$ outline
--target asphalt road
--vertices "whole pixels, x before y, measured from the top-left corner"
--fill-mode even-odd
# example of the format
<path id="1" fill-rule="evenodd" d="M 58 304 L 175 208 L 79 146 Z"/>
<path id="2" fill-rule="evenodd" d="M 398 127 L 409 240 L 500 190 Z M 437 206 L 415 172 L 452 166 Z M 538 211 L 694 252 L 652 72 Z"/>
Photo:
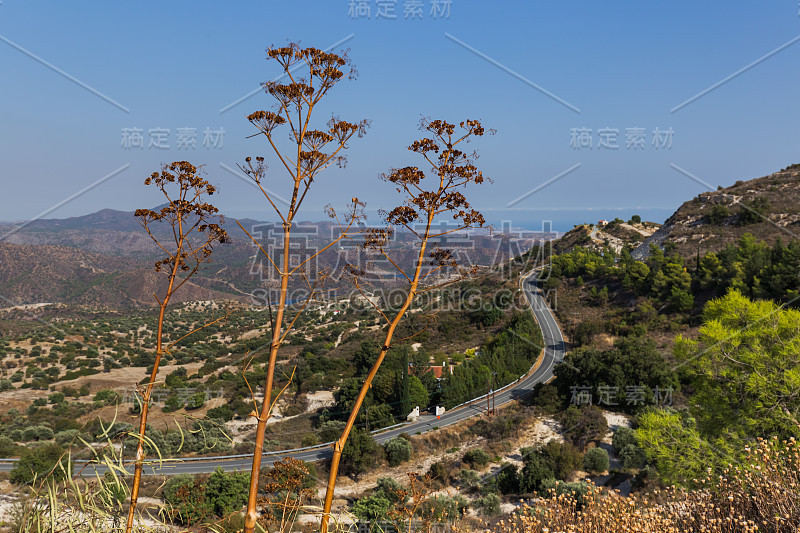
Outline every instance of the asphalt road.
<path id="1" fill-rule="evenodd" d="M 520 285 L 543 334 L 544 352 L 542 363 L 518 381 L 495 393 L 494 404 L 498 407 L 531 392 L 536 384 L 552 379 L 554 366 L 565 356 L 565 342 L 556 321 L 539 288 L 529 280 L 533 270 L 521 278 Z M 252 455 L 166 459 L 158 464 L 146 465 L 144 474 L 171 475 L 185 473 L 210 473 L 220 466 L 226 471 L 250 470 L 252 463 Z M 376 440 L 382 443 L 403 433 L 414 434 L 445 427 L 482 414 L 486 413 L 486 399 L 483 397 L 441 415 L 439 419 L 431 415 L 423 415 L 416 422 L 404 424 L 375 433 Z M 264 453 L 262 467 L 286 457 L 312 462 L 328 458 L 332 453 L 331 442 L 317 447 Z M 88 464 L 84 461 L 75 461 L 75 472 L 91 476 L 105 472 L 107 466 Z M 0 471 L 11 471 L 15 461 L 0 459 Z M 532 346 L 532 350 L 541 350 L 540 346 Z M 132 471 L 132 466 L 128 464 L 127 469 Z"/>

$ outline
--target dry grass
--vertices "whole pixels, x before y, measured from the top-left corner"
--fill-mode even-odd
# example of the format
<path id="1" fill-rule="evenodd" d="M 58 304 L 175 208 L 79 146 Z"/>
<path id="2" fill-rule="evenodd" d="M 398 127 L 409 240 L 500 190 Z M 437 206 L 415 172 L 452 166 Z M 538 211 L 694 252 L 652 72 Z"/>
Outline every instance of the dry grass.
<path id="1" fill-rule="evenodd" d="M 800 531 L 800 447 L 796 441 L 780 442 L 776 439 L 762 440 L 752 449 L 746 449 L 746 459 L 739 465 L 730 467 L 720 477 L 698 481 L 701 488 L 693 490 L 671 488 L 642 496 L 624 497 L 615 492 L 607 493 L 593 486 L 583 498 L 567 495 L 554 496 L 531 504 L 524 504 L 507 520 L 499 522 L 495 530 L 499 533 L 605 533 L 622 531 L 630 533 L 680 533 L 697 532 L 720 533 L 743 533 L 756 532 L 787 533 Z"/>
<path id="2" fill-rule="evenodd" d="M 435 431 L 431 431 L 420 435 L 413 436 L 412 439 L 415 455 L 424 457 L 451 448 L 458 446 L 462 446 L 465 442 L 476 439 L 475 436 L 471 434 L 467 425 L 460 424 Z"/>

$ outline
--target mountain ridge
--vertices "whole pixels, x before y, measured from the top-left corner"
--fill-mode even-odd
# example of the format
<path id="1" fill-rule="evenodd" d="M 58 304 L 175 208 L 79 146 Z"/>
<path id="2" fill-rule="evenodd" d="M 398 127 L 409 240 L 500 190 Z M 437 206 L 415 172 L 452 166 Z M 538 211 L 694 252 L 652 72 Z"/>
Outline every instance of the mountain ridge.
<path id="1" fill-rule="evenodd" d="M 668 242 L 685 258 L 708 252 L 716 252 L 737 241 L 747 232 L 771 245 L 778 240 L 800 239 L 800 164 L 794 164 L 769 175 L 745 181 L 740 180 L 727 187 L 720 187 L 715 191 L 707 191 L 683 203 L 664 223 L 662 227 L 632 251 L 632 256 L 639 260 L 648 258 L 651 243 L 663 248 Z"/>

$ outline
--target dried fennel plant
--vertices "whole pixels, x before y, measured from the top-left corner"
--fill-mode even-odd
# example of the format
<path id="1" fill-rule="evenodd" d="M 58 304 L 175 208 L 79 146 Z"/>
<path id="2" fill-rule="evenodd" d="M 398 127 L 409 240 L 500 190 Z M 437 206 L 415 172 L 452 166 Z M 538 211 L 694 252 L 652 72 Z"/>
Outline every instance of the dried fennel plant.
<path id="1" fill-rule="evenodd" d="M 163 341 L 165 313 L 173 295 L 193 276 L 198 273 L 202 265 L 209 261 L 215 244 L 227 242 L 227 233 L 218 223 L 222 221 L 217 208 L 204 200 L 205 196 L 214 194 L 215 187 L 200 176 L 198 168 L 185 160 L 164 165 L 160 173 L 156 172 L 145 180 L 145 184 L 157 187 L 166 199 L 168 203 L 158 211 L 139 209 L 134 213 L 147 233 L 166 256 L 155 262 L 155 271 L 167 273 L 167 285 L 160 298 L 154 294 L 159 307 L 157 325 L 155 358 L 149 381 L 139 388 L 140 414 L 138 432 L 131 435 L 138 439 L 126 532 L 130 533 L 133 527 L 145 455 L 146 431 L 150 399 L 156 380 L 161 360 L 178 342 L 201 329 L 224 319 L 227 314 L 198 328 L 165 346 Z M 170 229 L 166 239 L 153 231 L 154 224 L 163 224 Z"/>
<path id="2" fill-rule="evenodd" d="M 470 185 L 483 183 L 484 177 L 474 164 L 477 155 L 457 149 L 459 145 L 485 133 L 483 126 L 477 120 L 467 120 L 458 125 L 460 131 L 456 134 L 456 125 L 440 120 L 424 121 L 421 126 L 432 136 L 413 142 L 409 149 L 421 155 L 430 167 L 430 176 L 417 167 L 406 167 L 393 170 L 383 178 L 394 186 L 404 202 L 385 214 L 385 220 L 390 229 L 369 229 L 363 246 L 389 262 L 396 270 L 406 285 L 404 301 L 394 313 L 377 308 L 387 325 L 384 342 L 352 408 L 349 418 L 341 436 L 335 443 L 321 522 L 321 532 L 327 533 L 333 496 L 342 452 L 366 395 L 393 341 L 395 330 L 418 295 L 441 288 L 473 274 L 475 269 L 461 268 L 451 250 L 435 247 L 431 251 L 428 246 L 447 234 L 484 226 L 484 217 L 472 208 L 461 190 Z M 411 272 L 406 272 L 392 256 L 388 246 L 392 228 L 398 226 L 404 228 L 416 238 L 417 259 Z M 443 231 L 435 229 L 434 222 L 437 217 L 448 217 L 455 221 L 455 227 Z M 362 269 L 350 268 L 356 287 L 361 290 L 361 279 L 365 273 Z M 452 274 L 448 280 L 429 282 L 444 271 Z"/>
<path id="3" fill-rule="evenodd" d="M 266 258 L 270 270 L 280 281 L 277 303 L 270 321 L 271 339 L 263 397 L 260 407 L 253 394 L 253 416 L 257 419 L 254 451 L 244 531 L 253 533 L 258 516 L 256 510 L 265 431 L 274 406 L 273 389 L 278 352 L 301 312 L 313 297 L 317 287 L 304 273 L 310 262 L 348 235 L 353 225 L 363 218 L 363 204 L 354 198 L 345 220 L 339 220 L 340 235 L 299 265 L 292 267 L 290 260 L 294 224 L 309 190 L 320 172 L 332 164 L 344 165 L 345 159 L 342 154 L 353 135 L 363 136 L 369 121 L 350 123 L 334 117 L 329 120 L 325 129 L 312 129 L 311 118 L 324 96 L 344 77 L 349 61 L 347 57 L 313 48 L 301 48 L 295 43 L 285 47 L 268 49 L 268 57 L 280 66 L 287 83 L 273 81 L 264 83 L 265 91 L 277 101 L 273 111 L 256 111 L 247 118 L 267 140 L 279 163 L 278 167 L 288 174 L 287 183 L 291 192 L 285 207 L 278 207 L 282 199 L 266 186 L 267 168 L 264 157 L 248 158 L 239 168 L 255 182 L 282 223 L 282 257 L 275 261 L 240 224 L 240 228 L 247 233 Z M 308 284 L 308 296 L 294 319 L 285 326 L 284 317 L 289 301 L 287 297 L 291 279 Z M 276 129 L 282 126 L 290 129 L 287 149 L 280 146 L 285 134 L 276 135 Z M 349 68 L 350 79 L 356 75 L 354 69 Z M 249 360 L 243 367 L 243 376 L 249 365 Z"/>

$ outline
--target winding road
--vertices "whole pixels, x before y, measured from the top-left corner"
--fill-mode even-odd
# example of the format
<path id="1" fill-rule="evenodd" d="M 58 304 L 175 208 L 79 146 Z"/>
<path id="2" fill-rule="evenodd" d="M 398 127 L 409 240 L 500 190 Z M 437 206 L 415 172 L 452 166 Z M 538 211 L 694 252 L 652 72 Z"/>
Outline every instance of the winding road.
<path id="1" fill-rule="evenodd" d="M 553 370 L 556 364 L 562 361 L 565 354 L 565 343 L 557 323 L 540 289 L 530 278 L 537 270 L 532 270 L 520 278 L 520 286 L 542 331 L 544 342 L 544 351 L 541 363 L 517 381 L 495 392 L 494 406 L 501 406 L 531 392 L 536 384 L 549 381 L 553 376 Z M 172 458 L 146 466 L 143 473 L 163 475 L 209 473 L 220 467 L 226 471 L 249 471 L 252 465 L 252 454 L 211 457 L 185 458 Z M 377 441 L 383 443 L 403 433 L 415 434 L 449 426 L 485 413 L 485 395 L 443 414 L 438 419 L 432 415 L 423 415 L 416 421 L 373 432 Z M 264 453 L 263 467 L 286 457 L 312 462 L 328 458 L 332 455 L 332 442 L 312 447 Z M 103 474 L 107 466 L 100 464 L 96 465 L 82 461 L 75 461 L 74 470 L 83 470 L 84 475 Z M 0 459 L 0 471 L 11 471 L 16 459 Z"/>

